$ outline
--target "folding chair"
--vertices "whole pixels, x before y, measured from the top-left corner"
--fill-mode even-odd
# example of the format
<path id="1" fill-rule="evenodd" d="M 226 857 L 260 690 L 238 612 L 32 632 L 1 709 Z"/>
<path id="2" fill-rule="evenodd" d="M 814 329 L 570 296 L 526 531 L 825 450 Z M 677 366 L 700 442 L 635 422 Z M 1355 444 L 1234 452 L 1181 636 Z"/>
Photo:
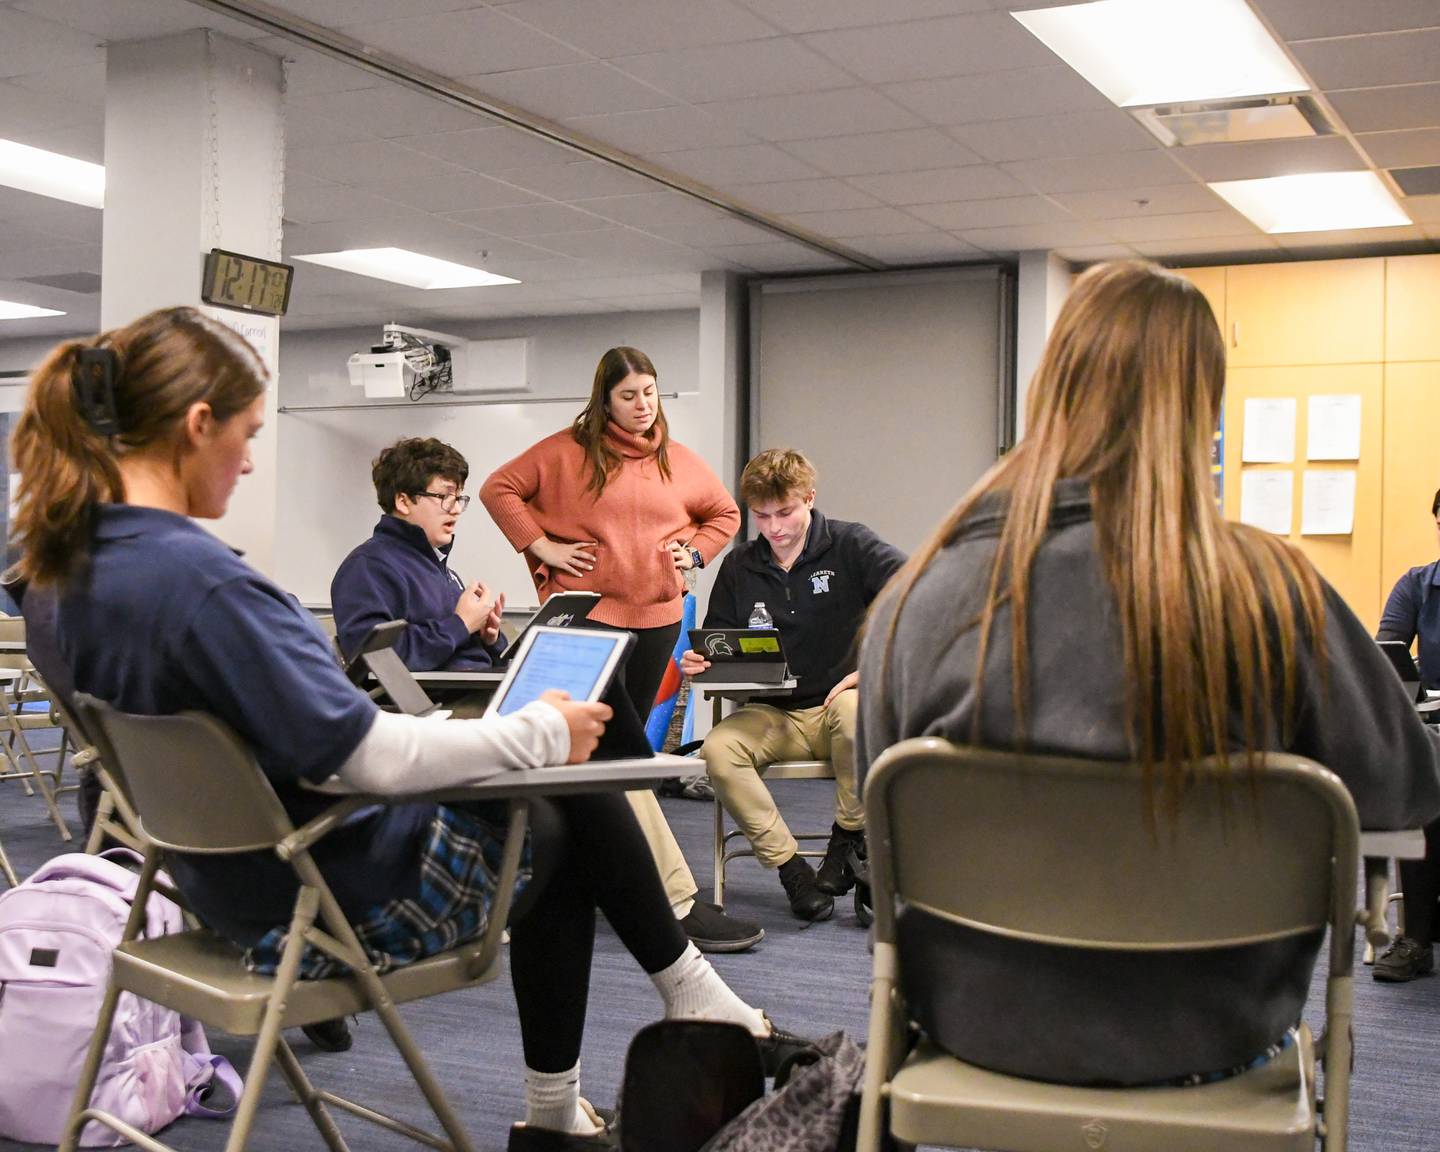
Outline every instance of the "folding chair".
<path id="1" fill-rule="evenodd" d="M 237 1152 L 245 1147 L 272 1059 L 333 1152 L 347 1148 L 328 1110 L 332 1105 L 434 1148 L 472 1152 L 472 1144 L 395 1008 L 400 1003 L 486 982 L 498 976 L 500 935 L 507 919 L 527 821 L 528 805 L 513 801 L 497 892 L 487 930 L 481 939 L 382 975 L 374 969 L 309 852 L 314 843 L 376 797 L 349 796 L 299 829 L 295 828 L 249 750 L 220 721 L 199 712 L 148 718 L 120 713 L 84 693 L 75 695 L 75 712 L 138 813 L 146 844 L 140 884 L 124 939 L 114 952 L 111 978 L 59 1152 L 73 1152 L 88 1121 L 108 1127 L 150 1152 L 170 1152 L 167 1146 L 89 1104 L 119 995 L 126 991 L 174 1008 L 215 1028 L 258 1037 L 226 1149 Z M 162 850 L 222 854 L 272 850 L 292 866 L 301 884 L 278 972 L 271 978 L 246 971 L 238 948 L 204 929 L 147 940 L 138 938 L 147 894 L 153 888 Z M 280 1030 L 368 1010 L 377 1012 L 444 1131 L 443 1138 L 312 1085 Z M 319 980 L 296 980 L 306 942 L 346 964 L 350 974 Z"/>
<path id="2" fill-rule="evenodd" d="M 1234 761 L 1229 782 L 1212 760 L 1193 765 L 1175 822 L 1146 820 L 1140 771 L 1134 766 L 954 747 L 938 739 L 913 739 L 887 750 L 874 765 L 865 788 L 876 926 L 869 1053 L 860 1122 L 859 1152 L 877 1152 L 884 1132 L 903 1143 L 1021 1152 L 1075 1149 L 1258 1152 L 1344 1151 L 1348 1116 L 1358 824 L 1351 796 L 1334 774 L 1300 757 L 1268 754 L 1251 781 Z M 1165 1003 L 1152 1019 L 1120 1015 L 1152 986 L 1110 979 L 1128 964 L 1193 973 L 1185 964 L 1232 964 L 1234 955 L 1308 955 L 1328 926 L 1330 934 L 1326 1033 L 1317 1045 L 1301 1024 L 1298 1042 L 1244 1073 L 1193 1087 L 1080 1088 L 992 1070 L 1040 1052 L 1144 1060 L 1168 1043 L 1176 1060 L 1212 1039 L 1208 1030 L 1176 1027 Z M 976 992 L 989 980 L 975 965 L 1044 952 L 1052 955 L 1036 978 L 1036 995 L 999 1003 Z M 1274 1015 L 1296 1022 L 1308 984 L 1280 965 L 1290 983 L 1275 993 Z M 1090 983 L 1104 992 L 1084 1002 L 1055 990 L 1078 969 L 1099 974 Z M 1325 1099 L 1316 1101 L 1315 1047 L 1323 1052 Z M 974 1024 L 986 1013 L 1004 1013 L 1012 1031 Z M 986 1052 L 986 1068 L 954 1057 L 952 1051 Z M 1069 950 L 1063 969 L 1050 950 Z M 908 1051 L 915 1022 L 922 1038 Z"/>
<path id="3" fill-rule="evenodd" d="M 740 829 L 725 830 L 725 808 L 717 795 L 714 801 L 714 840 L 713 899 L 716 904 L 723 905 L 727 864 L 732 860 L 745 857 L 752 857 L 756 854 Z M 828 760 L 798 760 L 794 761 L 777 761 L 765 767 L 761 773 L 767 783 L 777 780 L 808 779 L 834 780 L 835 775 L 832 763 Z M 828 828 L 820 831 L 793 833 L 795 840 L 801 842 L 828 842 L 831 833 Z M 826 854 L 822 846 L 820 849 L 798 849 L 797 856 L 819 858 Z M 731 841 L 739 841 L 735 847 L 730 846 Z"/>

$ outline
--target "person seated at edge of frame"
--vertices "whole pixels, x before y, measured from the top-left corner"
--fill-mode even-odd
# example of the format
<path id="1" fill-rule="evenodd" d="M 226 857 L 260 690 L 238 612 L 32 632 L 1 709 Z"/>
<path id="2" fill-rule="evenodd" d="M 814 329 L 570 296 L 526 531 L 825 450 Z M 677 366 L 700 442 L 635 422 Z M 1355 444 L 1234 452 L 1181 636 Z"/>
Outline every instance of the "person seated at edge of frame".
<path id="1" fill-rule="evenodd" d="M 1426 849 L 1424 859 L 1399 861 L 1400 884 L 1404 897 L 1404 931 L 1376 959 L 1371 974 L 1376 981 L 1394 983 L 1405 982 L 1434 972 L 1433 945 L 1437 923 L 1437 904 L 1440 900 L 1440 820 L 1425 826 Z M 1440 595 L 1434 592 L 1440 581 L 1440 560 L 1409 569 L 1396 583 L 1387 600 L 1376 634 L 1376 640 L 1401 642 L 1409 645 L 1418 640 L 1420 678 L 1426 689 L 1440 688 Z M 1440 489 L 1432 498 L 1431 515 L 1440 536 Z"/>
<path id="2" fill-rule="evenodd" d="M 1191 282 L 1151 264 L 1124 262 L 1094 266 L 1075 280 L 1029 389 L 1025 437 L 972 488 L 878 599 L 862 642 L 858 761 L 861 777 L 884 749 L 910 736 L 934 736 L 972 745 L 1137 763 L 1150 802 L 1134 814 L 1162 835 L 1186 800 L 1186 763 L 1211 754 L 1227 755 L 1242 816 L 1251 754 L 1275 749 L 1310 757 L 1337 773 L 1353 795 L 1363 828 L 1419 827 L 1440 813 L 1440 737 L 1426 726 L 1366 629 L 1303 555 L 1275 536 L 1223 519 L 1215 504 L 1209 454 L 1225 380 L 1225 347 L 1209 304 Z M 1256 1064 L 1292 1041 L 1321 941 L 1317 934 L 1255 946 L 1239 964 L 1231 951 L 1173 956 L 1122 982 L 1113 964 L 1091 965 L 1071 951 L 1022 940 L 978 949 L 953 940 L 941 951 L 976 1010 L 955 1025 L 964 1039 L 950 1045 L 960 1059 L 1020 1076 L 1070 1083 L 1187 1082 Z M 1035 989 L 1079 988 L 1058 1010 Z M 1055 883 L 1083 885 L 1082 874 Z"/>
<path id="3" fill-rule="evenodd" d="M 745 834 L 762 866 L 777 869 L 793 915 L 809 922 L 830 917 L 835 898 L 855 884 L 849 850 L 864 857 L 864 812 L 855 779 L 854 750 L 857 701 L 856 640 L 868 606 L 906 558 L 863 524 L 830 519 L 814 508 L 817 470 L 794 449 L 770 449 L 752 458 L 741 475 L 740 494 L 760 535 L 735 547 L 723 560 L 710 595 L 705 628 L 744 628 L 756 603 L 766 603 L 797 684 L 793 694 L 775 703 L 751 702 L 730 715 L 707 734 L 701 751 L 718 798 Z M 830 759 L 835 773 L 835 813 L 830 838 L 818 874 L 802 855 L 761 776 L 776 760 Z M 682 656 L 681 671 L 693 677 L 711 666 L 701 655 L 689 649 Z"/>
<path id="4" fill-rule="evenodd" d="M 405 438 L 382 450 L 371 465 L 377 501 L 383 512 L 370 538 L 353 549 L 337 569 L 331 585 L 331 603 L 342 653 L 352 655 L 374 626 L 394 619 L 408 622 L 393 647 L 403 663 L 413 671 L 490 669 L 497 664 L 506 643 L 500 628 L 505 599 L 479 580 L 467 583 L 448 565 L 458 522 L 472 499 L 463 492 L 469 468 L 457 449 L 435 438 Z"/>
<path id="5" fill-rule="evenodd" d="M 494 595 L 481 581 L 467 585 L 447 565 L 457 525 L 470 500 L 463 491 L 470 470 L 461 452 L 439 440 L 410 438 L 382 450 L 371 467 L 378 502 L 385 511 L 371 537 L 351 552 L 332 580 L 331 599 L 343 652 L 352 652 L 374 624 L 402 618 L 410 623 L 395 649 L 411 671 L 491 667 L 505 646 L 499 626 L 504 597 Z M 750 949 L 765 937 L 761 926 L 727 916 L 717 905 L 699 901 L 697 885 L 653 791 L 643 790 L 628 795 L 653 854 L 673 910 L 690 939 L 704 952 L 738 952 Z M 472 693 L 454 703 L 460 716 L 479 714 L 480 693 Z"/>
<path id="6" fill-rule="evenodd" d="M 158 716 L 192 708 L 216 715 L 246 741 L 294 821 L 309 820 L 333 800 L 300 787 L 333 778 L 363 793 L 399 796 L 476 782 L 507 770 L 583 762 L 595 748 L 611 710 L 553 692 L 507 717 L 436 722 L 381 710 L 339 668 L 328 640 L 304 608 L 190 518 L 220 519 L 241 476 L 251 471 L 249 441 L 263 425 L 266 368 L 244 339 L 191 307 L 160 310 L 96 338 L 60 344 L 34 374 L 14 435 L 20 578 L 57 592 L 56 645 L 80 690 L 129 712 Z M 532 805 L 528 876 L 511 919 L 510 962 L 526 1069 L 526 1121 L 510 1130 L 510 1152 L 608 1147 L 614 1142 L 579 1096 L 579 1062 L 597 907 L 654 983 L 669 1016 L 729 1020 L 748 1027 L 773 1059 L 791 1041 L 731 990 L 679 929 L 629 806 L 616 794 L 554 796 Z M 316 846 L 315 857 L 363 942 L 383 967 L 398 967 L 483 932 L 505 828 L 505 805 L 410 803 L 368 806 Z M 269 853 L 237 856 L 171 856 L 170 873 L 201 921 L 242 947 L 253 971 L 274 972 L 296 892 L 294 877 Z M 309 948 L 300 961 L 305 977 L 325 976 L 333 965 Z"/>

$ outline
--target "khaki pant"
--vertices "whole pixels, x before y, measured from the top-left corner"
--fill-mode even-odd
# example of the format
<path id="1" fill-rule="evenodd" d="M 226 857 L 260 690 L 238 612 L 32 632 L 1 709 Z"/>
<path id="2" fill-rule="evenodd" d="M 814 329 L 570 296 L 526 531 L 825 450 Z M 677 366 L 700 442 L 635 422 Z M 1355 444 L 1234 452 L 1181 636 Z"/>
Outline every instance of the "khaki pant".
<path id="1" fill-rule="evenodd" d="M 761 703 L 749 703 L 716 725 L 705 738 L 702 754 L 718 798 L 750 842 L 760 863 L 774 869 L 794 855 L 798 846 L 761 778 L 767 766 L 778 761 L 812 759 L 832 761 L 836 779 L 835 823 L 848 831 L 864 828 L 864 811 L 857 792 L 854 747 L 858 692 L 852 688 L 841 693 L 827 706 L 785 710 Z"/>
<path id="2" fill-rule="evenodd" d="M 698 887 L 653 791 L 646 789 L 624 793 L 654 858 L 668 900 L 673 908 L 697 896 Z M 472 718 L 482 716 L 492 692 L 467 694 L 448 704 L 454 718 Z"/>

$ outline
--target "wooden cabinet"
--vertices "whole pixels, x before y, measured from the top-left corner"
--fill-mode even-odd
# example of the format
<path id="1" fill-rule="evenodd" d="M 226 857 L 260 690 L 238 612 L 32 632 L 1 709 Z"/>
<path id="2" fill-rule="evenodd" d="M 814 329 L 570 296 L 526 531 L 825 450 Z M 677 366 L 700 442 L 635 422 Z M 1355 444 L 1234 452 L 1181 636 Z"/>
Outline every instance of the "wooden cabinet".
<path id="1" fill-rule="evenodd" d="M 1231 266 L 1226 270 L 1224 330 L 1229 364 L 1234 367 L 1376 363 L 1384 360 L 1385 288 L 1385 260 L 1367 259 Z"/>
<path id="2" fill-rule="evenodd" d="M 1227 376 L 1224 506 L 1227 519 L 1239 520 L 1242 468 L 1293 472 L 1292 543 L 1305 553 L 1371 631 L 1376 627 L 1388 584 L 1381 588 L 1382 490 L 1382 447 L 1385 405 L 1383 367 L 1378 364 L 1258 368 L 1232 368 Z M 1339 394 L 1361 396 L 1361 433 L 1359 461 L 1306 461 L 1308 397 Z M 1354 530 L 1350 536 L 1301 536 L 1303 477 L 1306 470 L 1353 470 L 1357 473 Z M 1244 410 L 1246 398 L 1296 398 L 1297 406 L 1295 463 L 1242 465 Z"/>
<path id="3" fill-rule="evenodd" d="M 1386 299 L 1385 360 L 1390 361 L 1409 361 L 1440 360 L 1440 254 L 1387 258 L 1386 263 Z"/>
<path id="4" fill-rule="evenodd" d="M 1176 270 L 1177 274 L 1191 281 L 1201 292 L 1210 304 L 1222 332 L 1226 332 L 1226 291 L 1227 267 L 1201 267 Z"/>
<path id="5" fill-rule="evenodd" d="M 1440 546 L 1430 508 L 1440 482 L 1440 443 L 1436 443 L 1440 422 L 1440 359 L 1427 363 L 1386 364 L 1385 368 L 1384 483 L 1382 518 L 1381 584 L 1384 595 L 1406 569 L 1431 562 L 1440 556 Z"/>

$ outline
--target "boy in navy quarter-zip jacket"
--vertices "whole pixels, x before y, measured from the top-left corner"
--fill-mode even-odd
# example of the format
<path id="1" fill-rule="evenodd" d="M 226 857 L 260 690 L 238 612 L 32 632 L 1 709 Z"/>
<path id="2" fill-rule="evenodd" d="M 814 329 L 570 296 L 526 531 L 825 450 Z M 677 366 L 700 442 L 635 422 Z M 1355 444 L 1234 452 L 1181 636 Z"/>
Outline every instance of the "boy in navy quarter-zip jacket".
<path id="1" fill-rule="evenodd" d="M 814 508 L 816 471 L 801 453 L 786 448 L 762 452 L 748 463 L 740 481 L 740 498 L 749 508 L 758 536 L 737 546 L 724 558 L 713 588 L 705 621 L 706 628 L 744 628 L 756 603 L 763 601 L 780 635 L 797 689 L 775 704 L 753 702 L 733 713 L 707 734 L 702 753 L 718 797 L 747 836 L 762 866 L 777 868 L 793 914 L 803 920 L 823 920 L 833 914 L 834 898 L 854 886 L 848 851 L 853 845 L 863 855 L 864 813 L 856 785 L 854 747 L 857 702 L 856 639 L 869 605 L 906 557 L 862 524 L 828 519 Z M 831 837 L 818 875 L 797 852 L 797 845 L 761 778 L 765 766 L 779 760 L 830 759 L 836 775 L 836 805 Z M 710 666 L 698 653 L 687 651 L 681 669 L 692 676 Z"/>

